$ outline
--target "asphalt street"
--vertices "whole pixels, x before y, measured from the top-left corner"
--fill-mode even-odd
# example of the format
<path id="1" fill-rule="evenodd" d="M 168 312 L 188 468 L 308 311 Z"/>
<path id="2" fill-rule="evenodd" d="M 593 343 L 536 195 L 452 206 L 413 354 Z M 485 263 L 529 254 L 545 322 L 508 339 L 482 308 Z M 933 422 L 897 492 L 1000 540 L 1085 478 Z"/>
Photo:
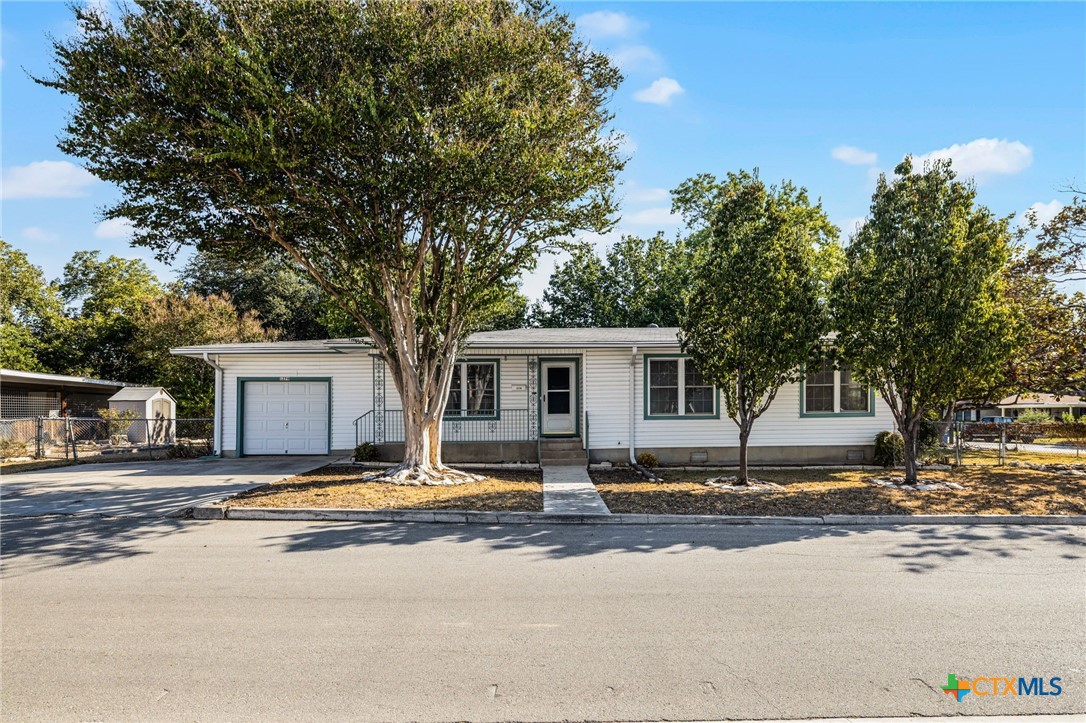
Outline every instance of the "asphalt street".
<path id="1" fill-rule="evenodd" d="M 250 522 L 49 517 L 5 520 L 3 530 L 2 706 L 4 720 L 625 720 L 1072 713 L 1086 711 L 1086 554 L 1082 528 L 1013 526 L 861 528 L 762 526 L 739 527 L 475 526 L 471 525 Z M 939 689 L 948 676 L 1061 676 L 1061 696 L 967 696 L 960 704 Z"/>

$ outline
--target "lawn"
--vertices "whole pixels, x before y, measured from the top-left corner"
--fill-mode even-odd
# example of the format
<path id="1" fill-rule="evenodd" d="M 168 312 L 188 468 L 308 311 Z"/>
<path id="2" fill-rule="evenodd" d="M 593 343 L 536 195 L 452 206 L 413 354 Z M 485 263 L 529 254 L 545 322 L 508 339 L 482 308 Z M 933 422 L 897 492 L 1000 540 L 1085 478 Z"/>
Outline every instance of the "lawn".
<path id="1" fill-rule="evenodd" d="M 1086 464 L 1086 454 L 1077 455 L 1072 451 L 1064 454 L 1030 451 L 1027 446 L 1020 449 L 1009 446 L 1006 453 L 1006 461 L 1011 464 L 1015 461 L 1042 464 Z M 998 465 L 998 450 L 980 449 L 978 450 L 963 450 L 962 461 L 964 465 Z M 953 460 L 953 450 L 941 454 Z"/>
<path id="2" fill-rule="evenodd" d="M 964 490 L 903 491 L 873 486 L 864 481 L 880 472 L 852 470 L 757 470 L 752 473 L 758 478 L 785 486 L 783 492 L 735 493 L 718 490 L 703 484 L 704 480 L 721 472 L 656 470 L 665 480 L 658 483 L 648 482 L 626 469 L 590 472 L 600 494 L 612 513 L 635 513 L 804 516 L 844 514 L 1086 514 L 1086 477 L 1076 477 L 1009 467 L 961 467 L 948 472 L 922 472 L 922 479 L 953 481 L 963 486 Z"/>
<path id="3" fill-rule="evenodd" d="M 242 507 L 369 509 L 473 510 L 484 511 L 542 511 L 543 505 L 541 473 L 537 470 L 491 469 L 473 471 L 486 476 L 483 481 L 461 485 L 439 486 L 408 486 L 362 481 L 364 477 L 374 474 L 374 470 L 347 466 L 328 466 L 276 482 L 239 495 L 227 501 L 226 505 Z"/>

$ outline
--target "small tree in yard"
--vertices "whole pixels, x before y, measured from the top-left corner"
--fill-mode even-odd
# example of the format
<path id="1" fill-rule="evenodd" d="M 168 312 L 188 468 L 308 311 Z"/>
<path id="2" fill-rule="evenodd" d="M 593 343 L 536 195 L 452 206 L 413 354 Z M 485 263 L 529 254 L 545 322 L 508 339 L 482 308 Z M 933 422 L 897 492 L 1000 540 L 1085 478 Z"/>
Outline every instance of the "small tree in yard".
<path id="1" fill-rule="evenodd" d="M 972 185 L 957 181 L 948 161 L 938 161 L 916 173 L 908 157 L 895 169 L 896 179 L 879 178 L 869 216 L 846 250 L 847 264 L 832 286 L 831 307 L 837 332 L 836 347 L 860 381 L 875 387 L 890 407 L 904 442 L 905 480 L 912 485 L 917 482 L 917 448 L 921 422 L 930 411 L 936 411 L 997 379 L 1018 341 L 1014 310 L 1004 304 L 1005 265 L 1009 262 L 1011 237 L 1005 219 L 997 219 L 985 208 L 974 204 L 975 192 Z"/>
<path id="2" fill-rule="evenodd" d="M 605 108 L 622 77 L 608 59 L 579 40 L 570 19 L 539 0 L 466 2 L 226 0 L 141 1 L 114 22 L 92 9 L 75 9 L 80 31 L 55 44 L 59 74 L 42 82 L 74 96 L 76 104 L 60 148 L 85 160 L 89 171 L 120 186 L 124 196 L 105 216 L 133 220 L 136 242 L 170 256 L 180 243 L 241 258 L 279 248 L 309 273 L 330 297 L 363 328 L 388 368 L 402 400 L 406 438 L 403 464 L 387 478 L 406 483 L 449 483 L 477 478 L 445 468 L 440 455 L 441 424 L 457 354 L 467 335 L 503 311 L 511 285 L 545 250 L 579 232 L 609 229 L 620 137 L 606 130 L 612 116 Z"/>
<path id="3" fill-rule="evenodd" d="M 748 482 L 748 443 L 754 421 L 767 410 L 782 386 L 798 380 L 806 363 L 816 354 L 827 328 L 825 308 L 819 293 L 820 282 L 814 263 L 816 248 L 834 240 L 838 230 L 829 222 L 819 203 L 812 206 L 805 191 L 786 182 L 779 187 L 768 187 L 755 176 L 744 172 L 730 174 L 719 190 L 720 205 L 712 221 L 711 231 L 681 323 L 680 342 L 684 351 L 690 354 L 702 374 L 718 386 L 729 416 L 739 427 L 739 483 Z"/>

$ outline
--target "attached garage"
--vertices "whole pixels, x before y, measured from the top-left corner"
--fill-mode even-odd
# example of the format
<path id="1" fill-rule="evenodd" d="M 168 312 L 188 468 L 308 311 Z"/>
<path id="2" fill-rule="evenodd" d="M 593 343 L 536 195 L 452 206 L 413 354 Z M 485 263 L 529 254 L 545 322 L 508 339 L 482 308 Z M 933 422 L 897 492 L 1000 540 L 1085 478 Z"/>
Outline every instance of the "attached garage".
<path id="1" fill-rule="evenodd" d="M 324 455 L 330 452 L 331 383 L 329 379 L 238 379 L 239 417 L 238 421 L 239 451 L 242 455 Z"/>

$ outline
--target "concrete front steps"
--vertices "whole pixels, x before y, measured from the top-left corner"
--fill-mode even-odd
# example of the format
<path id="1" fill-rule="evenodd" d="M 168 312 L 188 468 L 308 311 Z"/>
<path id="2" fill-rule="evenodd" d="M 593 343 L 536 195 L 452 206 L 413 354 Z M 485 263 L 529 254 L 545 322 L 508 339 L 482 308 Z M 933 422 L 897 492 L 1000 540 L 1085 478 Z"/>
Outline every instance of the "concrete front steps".
<path id="1" fill-rule="evenodd" d="M 580 437 L 549 438 L 540 439 L 540 464 L 558 466 L 587 465 L 583 443 Z"/>

